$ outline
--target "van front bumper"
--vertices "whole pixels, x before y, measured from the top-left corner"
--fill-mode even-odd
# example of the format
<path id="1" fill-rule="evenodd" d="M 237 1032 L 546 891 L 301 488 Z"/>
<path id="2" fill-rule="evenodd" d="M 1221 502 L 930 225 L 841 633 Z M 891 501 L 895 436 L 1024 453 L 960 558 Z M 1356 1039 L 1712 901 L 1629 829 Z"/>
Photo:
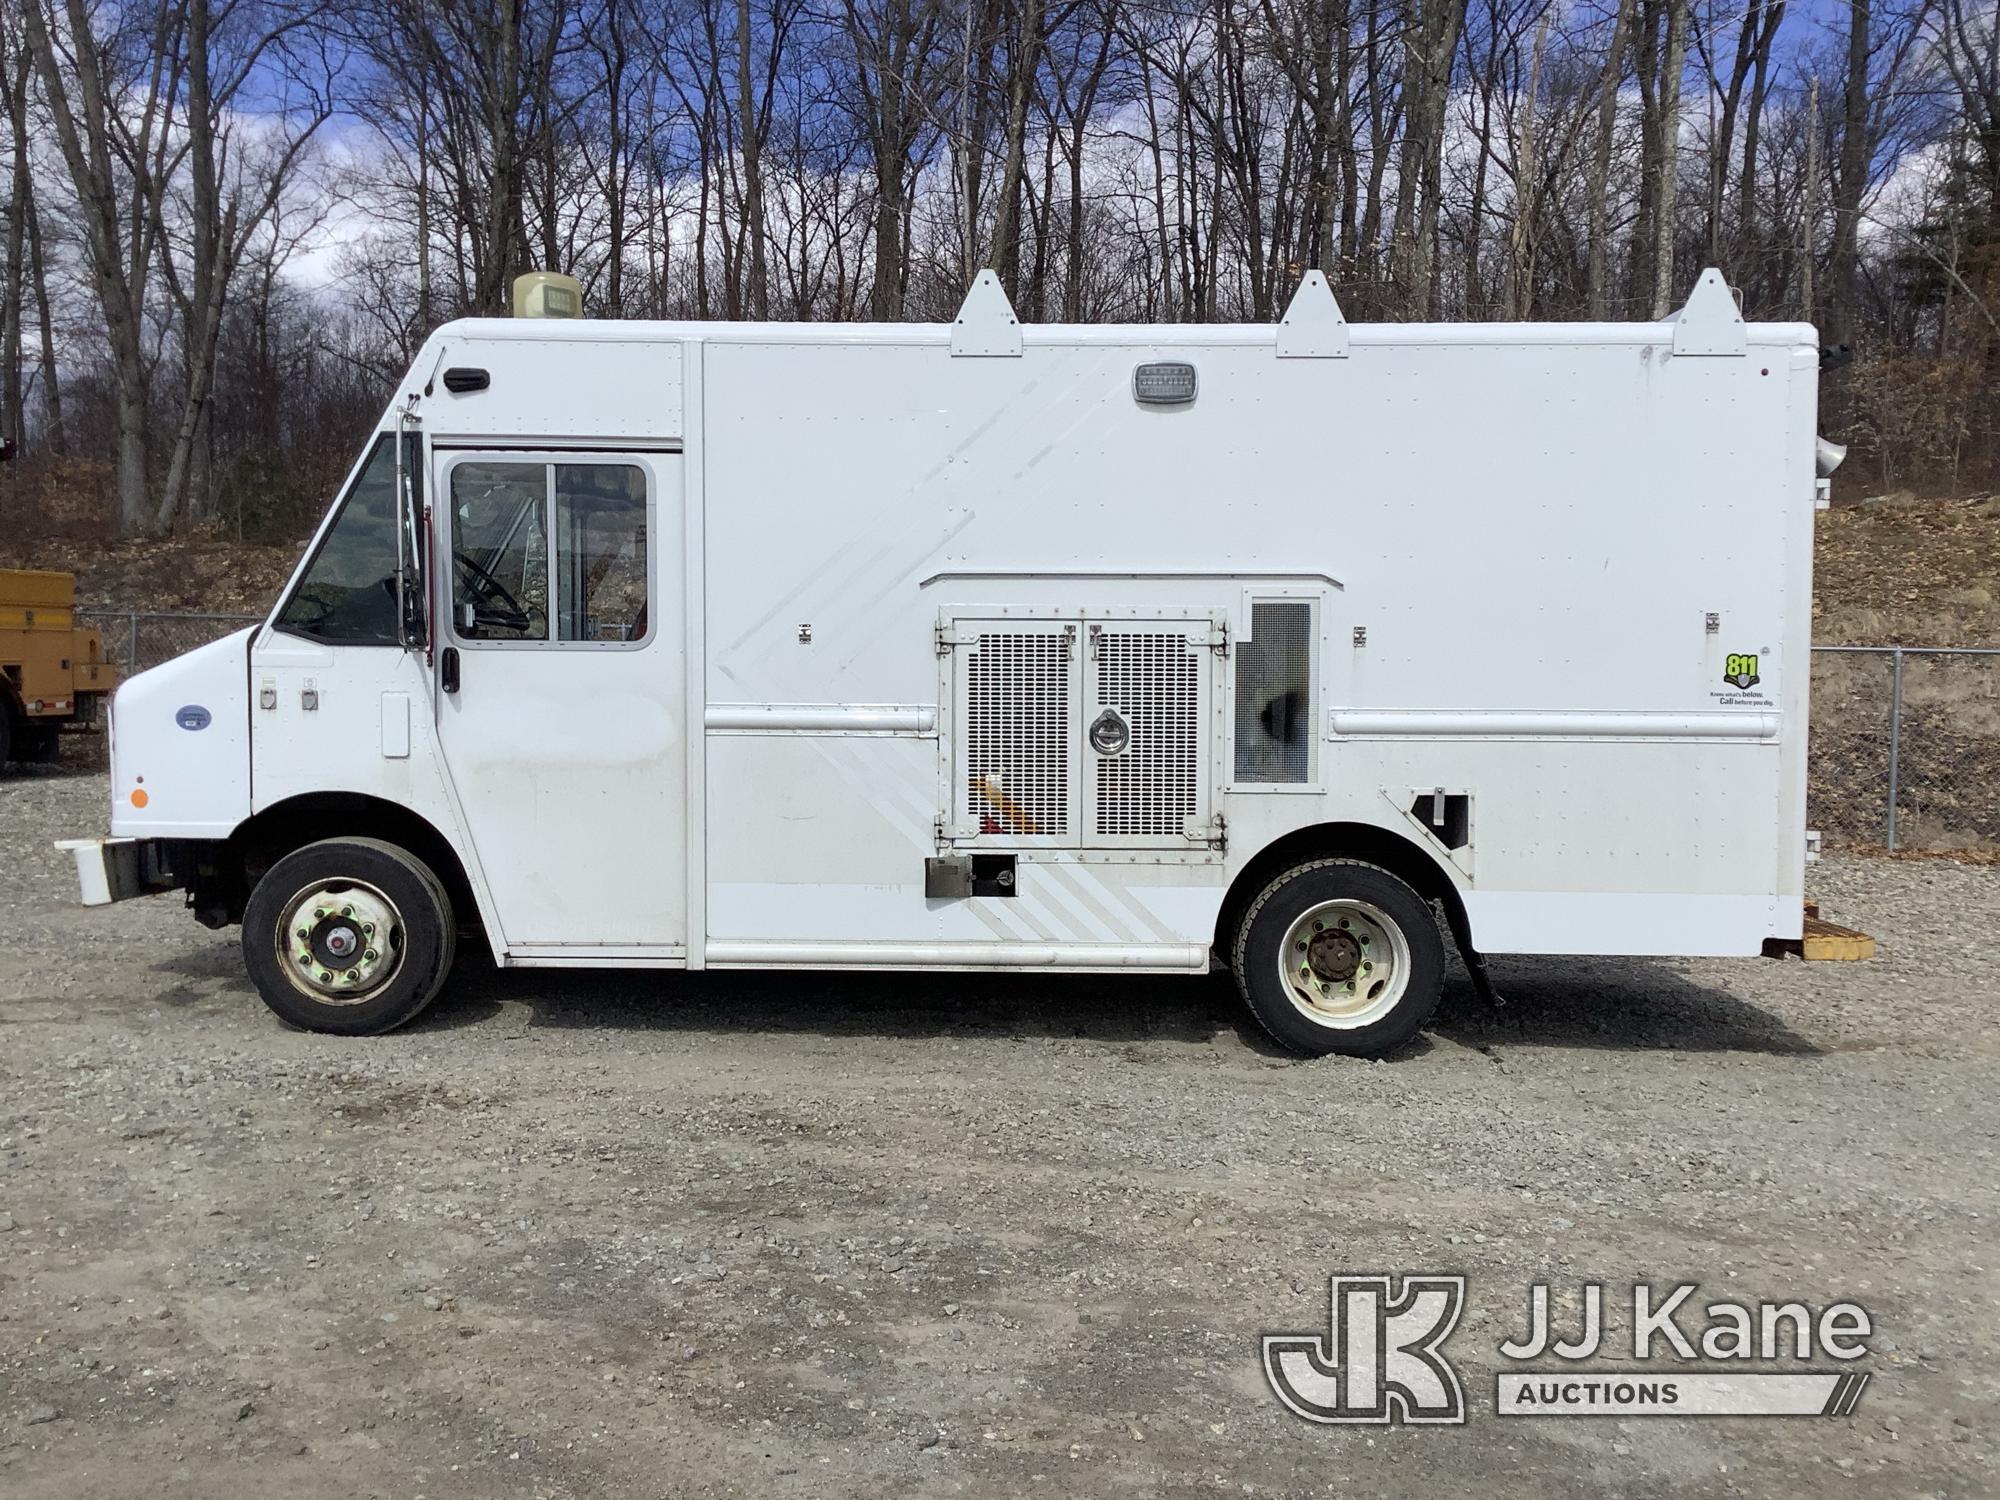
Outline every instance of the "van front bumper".
<path id="1" fill-rule="evenodd" d="M 55 848 L 74 855 L 82 905 L 99 906 L 130 898 L 172 889 L 178 884 L 164 856 L 165 852 L 159 841 L 125 837 L 102 839 L 80 839 L 56 841 Z"/>

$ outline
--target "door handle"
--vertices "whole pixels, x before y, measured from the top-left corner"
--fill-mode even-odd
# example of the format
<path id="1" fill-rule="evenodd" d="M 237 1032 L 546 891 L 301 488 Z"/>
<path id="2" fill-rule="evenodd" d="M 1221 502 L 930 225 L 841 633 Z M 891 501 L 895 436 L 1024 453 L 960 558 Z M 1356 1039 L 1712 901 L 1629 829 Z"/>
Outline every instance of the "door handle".
<path id="1" fill-rule="evenodd" d="M 1129 722 L 1118 709 L 1106 707 L 1089 726 L 1087 737 L 1093 749 L 1107 759 L 1123 754 L 1130 744 L 1131 732 Z"/>
<path id="2" fill-rule="evenodd" d="M 444 692 L 455 695 L 460 689 L 460 661 L 458 649 L 454 646 L 447 646 L 442 651 L 440 658 L 440 684 Z"/>

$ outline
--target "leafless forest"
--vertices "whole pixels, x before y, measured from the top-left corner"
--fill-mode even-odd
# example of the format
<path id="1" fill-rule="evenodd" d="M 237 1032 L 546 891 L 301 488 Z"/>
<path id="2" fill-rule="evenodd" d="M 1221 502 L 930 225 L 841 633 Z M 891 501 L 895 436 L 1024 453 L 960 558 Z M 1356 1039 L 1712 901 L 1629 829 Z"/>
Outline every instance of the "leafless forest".
<path id="1" fill-rule="evenodd" d="M 934 319 L 950 314 L 977 266 L 995 266 L 1027 320 L 1263 320 L 1275 317 L 1304 268 L 1322 267 L 1357 320 L 1648 318 L 1675 307 L 1701 265 L 1721 265 L 1754 318 L 1809 318 L 1854 356 L 1826 379 L 1826 429 L 1855 443 L 1863 485 L 1992 489 L 2000 459 L 2000 55 L 1993 0 L 345 0 L 20 0 L 0 10 L 0 74 L 13 146 L 5 210 L 0 425 L 19 448 L 0 483 L 0 525 L 156 533 L 206 526 L 283 539 L 315 515 L 415 344 L 442 319 L 505 308 L 510 278 L 535 267 L 578 275 L 595 317 Z"/>

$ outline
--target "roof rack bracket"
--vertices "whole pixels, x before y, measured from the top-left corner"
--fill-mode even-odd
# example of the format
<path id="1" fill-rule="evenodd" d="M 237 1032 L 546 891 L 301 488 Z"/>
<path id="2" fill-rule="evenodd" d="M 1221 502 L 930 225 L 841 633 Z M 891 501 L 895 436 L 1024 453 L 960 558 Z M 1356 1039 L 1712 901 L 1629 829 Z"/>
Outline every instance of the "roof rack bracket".
<path id="1" fill-rule="evenodd" d="M 1021 325 L 996 273 L 986 268 L 978 273 L 952 324 L 949 350 L 953 357 L 1020 357 L 1023 347 Z"/>
<path id="2" fill-rule="evenodd" d="M 1305 273 L 1278 326 L 1276 351 L 1279 358 L 1346 358 L 1349 354 L 1349 330 L 1347 322 L 1323 273 L 1316 268 Z"/>
<path id="3" fill-rule="evenodd" d="M 1724 280 L 1721 271 L 1711 267 L 1701 273 L 1686 303 L 1675 319 L 1673 351 L 1674 356 L 1744 356 L 1747 351 L 1746 327 L 1734 294 Z"/>

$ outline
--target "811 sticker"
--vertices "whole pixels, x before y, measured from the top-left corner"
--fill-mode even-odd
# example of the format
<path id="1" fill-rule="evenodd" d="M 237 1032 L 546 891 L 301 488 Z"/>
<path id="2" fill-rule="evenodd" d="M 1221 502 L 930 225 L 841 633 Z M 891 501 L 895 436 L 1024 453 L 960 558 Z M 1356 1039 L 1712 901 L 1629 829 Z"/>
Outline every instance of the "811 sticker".
<path id="1" fill-rule="evenodd" d="M 1777 707 L 1773 694 L 1772 677 L 1777 662 L 1768 650 L 1729 652 L 1722 657 L 1720 664 L 1720 684 L 1711 676 L 1707 695 L 1715 707 L 1773 709 Z M 1707 672 L 1717 672 L 1717 661 L 1712 655 L 1708 660 Z"/>

